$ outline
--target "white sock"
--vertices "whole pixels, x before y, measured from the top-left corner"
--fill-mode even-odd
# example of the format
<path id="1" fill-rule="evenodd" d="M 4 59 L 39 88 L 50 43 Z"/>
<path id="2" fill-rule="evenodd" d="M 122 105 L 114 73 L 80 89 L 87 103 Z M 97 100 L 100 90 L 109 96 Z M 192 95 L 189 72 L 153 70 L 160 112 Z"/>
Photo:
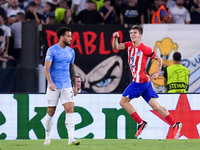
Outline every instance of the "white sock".
<path id="1" fill-rule="evenodd" d="M 48 116 L 50 115 L 46 114 L 45 123 L 45 127 L 46 133 L 45 131 L 46 137 L 51 138 L 51 128 L 53 124 L 53 116 Z"/>
<path id="2" fill-rule="evenodd" d="M 71 142 L 74 138 L 74 132 L 75 128 L 74 123 L 74 113 L 67 113 L 66 116 L 65 124 L 68 132 L 68 140 L 69 138 L 68 142 Z"/>

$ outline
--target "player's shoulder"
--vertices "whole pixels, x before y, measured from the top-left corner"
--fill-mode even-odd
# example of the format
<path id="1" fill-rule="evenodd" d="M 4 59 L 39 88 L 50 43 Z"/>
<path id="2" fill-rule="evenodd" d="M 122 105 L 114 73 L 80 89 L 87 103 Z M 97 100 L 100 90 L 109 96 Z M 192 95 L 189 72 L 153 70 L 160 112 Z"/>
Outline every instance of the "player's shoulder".
<path id="1" fill-rule="evenodd" d="M 54 52 L 54 50 L 55 52 L 57 48 L 58 50 L 58 46 L 59 45 L 56 44 L 52 45 L 52 46 L 48 48 L 48 51 Z"/>
<path id="2" fill-rule="evenodd" d="M 57 48 L 58 47 L 58 43 L 55 44 L 48 48 L 52 48 L 50 49 L 54 48 Z"/>
<path id="3" fill-rule="evenodd" d="M 133 43 L 130 41 L 128 41 L 124 43 L 125 45 L 129 46 L 133 46 Z"/>
<path id="4" fill-rule="evenodd" d="M 152 48 L 148 46 L 144 45 L 146 44 L 141 43 L 140 45 L 140 49 L 141 48 L 145 50 L 152 50 Z"/>

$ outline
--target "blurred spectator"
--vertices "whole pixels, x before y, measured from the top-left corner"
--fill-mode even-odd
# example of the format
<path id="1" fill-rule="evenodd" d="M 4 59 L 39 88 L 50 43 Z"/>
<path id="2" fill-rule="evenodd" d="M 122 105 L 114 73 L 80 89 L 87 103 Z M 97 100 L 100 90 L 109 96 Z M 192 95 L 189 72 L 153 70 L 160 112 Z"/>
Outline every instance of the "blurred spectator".
<path id="1" fill-rule="evenodd" d="M 151 23 L 151 15 L 150 10 L 153 10 L 152 7 L 154 4 L 154 0 L 138 0 L 138 3 L 144 14 L 144 22 L 147 23 Z"/>
<path id="2" fill-rule="evenodd" d="M 49 2 L 45 2 L 44 7 L 44 11 L 41 16 L 41 23 L 44 24 L 46 23 L 46 18 L 49 16 L 54 16 L 54 13 L 50 11 L 51 9 L 51 3 Z"/>
<path id="3" fill-rule="evenodd" d="M 194 3 L 191 7 L 191 23 L 194 24 L 200 24 L 200 0 L 194 0 Z"/>
<path id="4" fill-rule="evenodd" d="M 176 5 L 172 7 L 170 7 L 168 11 L 169 19 L 169 23 L 186 24 L 184 23 L 189 24 L 190 24 L 190 22 L 191 20 L 189 11 L 184 7 L 183 6 L 184 1 L 182 0 L 176 0 Z"/>
<path id="5" fill-rule="evenodd" d="M 67 5 L 68 3 L 69 8 L 71 8 L 72 0 L 67 0 Z"/>
<path id="6" fill-rule="evenodd" d="M 57 8 L 61 7 L 59 5 L 59 1 L 57 0 L 51 0 L 50 4 L 51 2 L 51 10 L 49 11 L 54 12 L 56 9 Z"/>
<path id="7" fill-rule="evenodd" d="M 55 13 L 55 17 L 57 21 L 57 23 L 60 23 L 64 18 L 66 9 L 70 8 L 69 7 L 67 1 L 68 0 L 60 0 L 60 4 L 59 2 L 60 7 L 58 8 L 56 8 Z"/>
<path id="8" fill-rule="evenodd" d="M 70 9 L 68 9 L 70 8 L 66 9 L 64 18 L 63 19 L 61 22 L 63 24 L 74 24 L 74 23 L 72 19 L 72 13 Z"/>
<path id="9" fill-rule="evenodd" d="M 53 25 L 57 24 L 57 20 L 56 20 L 55 16 L 48 16 L 46 19 L 46 24 L 49 25 Z"/>
<path id="10" fill-rule="evenodd" d="M 82 89 L 83 82 L 82 84 L 82 78 L 80 76 L 76 76 L 76 85 L 78 93 L 80 93 L 84 94 L 89 93 L 83 90 Z"/>
<path id="11" fill-rule="evenodd" d="M 44 11 L 44 7 L 42 5 L 42 1 L 40 0 L 35 0 L 36 4 L 36 12 L 40 14 L 41 16 Z"/>
<path id="12" fill-rule="evenodd" d="M 166 8 L 169 9 L 171 7 L 175 6 L 176 4 L 177 3 L 173 0 L 167 0 L 166 4 Z"/>
<path id="13" fill-rule="evenodd" d="M 111 0 L 103 0 L 105 1 L 105 5 L 100 8 L 99 12 L 103 19 L 104 19 L 104 23 L 107 24 L 115 24 L 116 16 L 115 10 L 113 6 L 111 6 Z"/>
<path id="14" fill-rule="evenodd" d="M 92 9 L 92 3 L 95 3 L 91 0 L 87 0 L 86 3 L 86 8 L 88 9 L 83 10 L 75 17 L 74 21 L 76 22 L 81 21 L 82 24 L 94 24 L 103 23 L 104 20 L 103 19 L 99 13 L 99 12 L 96 11 Z"/>
<path id="15" fill-rule="evenodd" d="M 11 8 L 7 9 L 7 13 L 8 23 L 9 24 L 11 25 L 12 23 L 17 22 L 16 15 L 18 12 L 21 12 L 25 14 L 25 11 L 19 7 L 18 6 L 18 0 L 12 0 L 12 4 Z"/>
<path id="16" fill-rule="evenodd" d="M 193 0 L 184 0 L 183 6 L 190 12 L 191 7 L 193 4 L 194 3 Z"/>
<path id="17" fill-rule="evenodd" d="M 18 63 L 20 62 L 21 56 L 22 40 L 22 22 L 25 21 L 25 14 L 24 14 L 20 12 L 18 14 L 17 12 L 16 19 L 19 21 L 17 22 L 12 24 L 11 27 L 11 31 L 14 37 L 14 50 L 13 55 L 17 62 Z M 32 3 L 31 1 L 29 4 Z"/>
<path id="18" fill-rule="evenodd" d="M 127 2 L 128 5 L 127 5 L 122 8 L 120 17 L 121 19 L 121 24 L 124 24 L 126 28 L 127 27 L 129 26 L 127 25 L 132 25 L 130 26 L 137 24 L 144 24 L 144 15 L 141 8 L 139 6 L 137 2 L 137 0 L 129 0 L 128 4 Z"/>
<path id="19" fill-rule="evenodd" d="M 0 13 L 0 27 L 3 31 L 4 35 L 2 36 L 4 36 L 3 41 L 2 45 L 1 43 L 2 48 L 8 56 L 9 41 L 11 36 L 11 31 L 9 27 L 4 24 L 5 22 L 2 15 Z"/>
<path id="20" fill-rule="evenodd" d="M 114 6 L 115 11 L 116 15 L 116 19 L 115 22 L 116 24 L 120 24 L 120 17 L 121 9 L 121 5 L 123 0 L 116 0 L 113 6 Z"/>
<path id="21" fill-rule="evenodd" d="M 0 13 L 4 19 L 5 20 L 7 19 L 6 10 L 5 12 L 4 8 L 2 8 L 2 4 L 4 3 L 4 0 L 0 0 Z"/>
<path id="22" fill-rule="evenodd" d="M 97 11 L 97 6 L 95 2 L 93 3 L 92 4 L 92 9 Z"/>
<path id="23" fill-rule="evenodd" d="M 76 14 L 74 15 L 78 15 L 81 11 L 86 9 L 86 0 L 72 0 L 71 9 L 73 12 L 74 13 Z"/>
<path id="24" fill-rule="evenodd" d="M 96 3 L 97 11 L 99 11 L 99 10 L 103 5 L 104 7 L 104 0 L 91 0 Z"/>
<path id="25" fill-rule="evenodd" d="M 6 68 L 6 64 L 8 61 L 9 60 L 14 60 L 14 57 L 6 54 L 1 46 L 0 47 L 0 61 L 3 61 L 2 68 L 5 69 Z"/>
<path id="26" fill-rule="evenodd" d="M 25 10 L 25 9 L 28 5 L 29 4 L 27 0 L 19 0 L 18 2 L 19 4 L 18 5 L 20 8 Z"/>
<path id="27" fill-rule="evenodd" d="M 10 60 L 14 60 L 14 58 L 13 57 L 8 55 L 3 49 L 1 45 L 4 41 L 4 32 L 0 27 L 0 61 L 3 61 L 2 66 L 3 69 L 5 69 L 7 65 L 7 61 Z"/>
<path id="28" fill-rule="evenodd" d="M 30 20 L 35 20 L 37 24 L 40 24 L 40 20 L 41 16 L 40 14 L 36 12 L 36 3 L 34 2 L 30 2 L 29 5 L 28 12 L 27 10 L 25 20 L 29 21 Z"/>
<path id="29" fill-rule="evenodd" d="M 168 14 L 166 9 L 164 5 L 163 5 L 165 0 L 154 0 L 155 6 L 155 10 L 153 12 L 152 19 L 151 23 L 152 21 L 152 25 L 153 24 L 168 23 Z"/>
<path id="30" fill-rule="evenodd" d="M 35 0 L 29 0 L 29 2 L 27 6 L 25 7 L 24 8 L 25 12 L 27 12 L 29 7 L 29 3 L 31 2 L 35 2 Z"/>
<path id="31" fill-rule="evenodd" d="M 5 3 L 1 5 L 2 9 L 3 7 L 6 12 L 7 12 L 8 9 L 11 8 L 12 2 L 12 0 L 5 0 Z"/>
<path id="32" fill-rule="evenodd" d="M 163 4 L 165 7 L 166 9 L 166 7 L 167 0 L 163 0 L 162 2 L 162 6 Z"/>

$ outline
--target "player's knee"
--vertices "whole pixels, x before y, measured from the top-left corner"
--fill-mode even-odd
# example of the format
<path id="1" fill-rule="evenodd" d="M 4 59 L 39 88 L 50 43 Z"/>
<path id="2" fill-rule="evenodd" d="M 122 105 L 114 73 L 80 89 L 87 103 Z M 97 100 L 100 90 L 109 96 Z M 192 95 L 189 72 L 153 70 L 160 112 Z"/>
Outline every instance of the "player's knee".
<path id="1" fill-rule="evenodd" d="M 153 110 L 158 112 L 160 108 L 160 106 L 159 105 L 156 105 L 152 106 L 152 108 Z"/>
<path id="2" fill-rule="evenodd" d="M 129 99 L 125 97 L 122 97 L 119 103 L 122 107 L 126 104 L 125 103 L 129 102 Z"/>
<path id="3" fill-rule="evenodd" d="M 74 112 L 74 108 L 72 107 L 73 108 L 69 108 L 64 111 L 67 113 L 73 113 Z"/>
<path id="4" fill-rule="evenodd" d="M 53 116 L 55 113 L 55 108 L 49 108 L 47 109 L 47 113 L 49 116 Z"/>
<path id="5" fill-rule="evenodd" d="M 122 98 L 119 103 L 121 107 L 122 106 L 123 108 L 123 106 L 125 102 L 126 101 Z"/>
<path id="6" fill-rule="evenodd" d="M 55 111 L 49 111 L 47 113 L 49 116 L 53 116 L 55 113 Z"/>
<path id="7" fill-rule="evenodd" d="M 123 102 L 121 101 L 119 102 L 120 106 L 124 107 L 123 106 Z"/>

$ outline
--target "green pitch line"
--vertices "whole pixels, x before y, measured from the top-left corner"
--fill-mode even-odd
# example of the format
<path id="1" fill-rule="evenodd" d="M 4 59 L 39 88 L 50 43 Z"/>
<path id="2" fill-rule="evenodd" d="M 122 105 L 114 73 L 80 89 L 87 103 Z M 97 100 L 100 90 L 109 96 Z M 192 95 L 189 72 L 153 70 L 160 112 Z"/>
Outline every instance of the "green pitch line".
<path id="1" fill-rule="evenodd" d="M 93 139 L 81 139 L 81 145 L 77 146 L 68 146 L 67 143 L 68 139 L 61 139 L 57 140 L 52 140 L 50 146 L 44 146 L 43 144 L 44 140 L 0 140 L 0 150 L 132 150 L 130 149 L 137 150 L 200 150 L 200 139 L 184 140 L 152 140 L 132 139 L 128 139 L 124 140 L 120 139 L 99 139 L 101 140 Z"/>

